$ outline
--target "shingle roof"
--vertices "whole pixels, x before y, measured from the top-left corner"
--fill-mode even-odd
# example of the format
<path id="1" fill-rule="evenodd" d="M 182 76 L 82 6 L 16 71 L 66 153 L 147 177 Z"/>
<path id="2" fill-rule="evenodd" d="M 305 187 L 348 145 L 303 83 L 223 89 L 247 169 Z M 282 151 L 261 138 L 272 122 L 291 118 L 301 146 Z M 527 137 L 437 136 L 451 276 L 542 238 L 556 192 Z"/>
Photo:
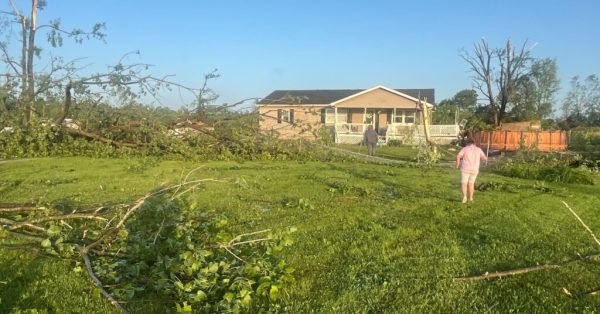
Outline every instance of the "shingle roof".
<path id="1" fill-rule="evenodd" d="M 341 90 L 276 90 L 262 99 L 258 103 L 259 105 L 278 104 L 286 103 L 293 104 L 329 104 L 352 95 L 356 94 L 365 90 L 366 89 L 343 89 Z M 428 103 L 435 104 L 435 94 L 434 89 L 395 89 L 396 91 L 416 98 L 420 95 L 422 100 L 425 96 Z"/>

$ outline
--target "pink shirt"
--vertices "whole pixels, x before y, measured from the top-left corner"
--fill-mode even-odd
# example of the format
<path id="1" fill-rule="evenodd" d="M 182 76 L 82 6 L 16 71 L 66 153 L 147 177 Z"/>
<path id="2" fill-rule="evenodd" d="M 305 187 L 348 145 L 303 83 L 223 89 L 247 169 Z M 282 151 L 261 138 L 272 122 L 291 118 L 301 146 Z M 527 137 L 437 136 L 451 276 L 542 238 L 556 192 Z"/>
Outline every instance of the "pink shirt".
<path id="1" fill-rule="evenodd" d="M 464 172 L 473 174 L 477 174 L 479 170 L 480 164 L 480 160 L 486 160 L 487 158 L 484 153 L 480 148 L 473 144 L 471 144 L 461 149 L 457 156 L 457 159 L 461 159 L 461 172 Z"/>

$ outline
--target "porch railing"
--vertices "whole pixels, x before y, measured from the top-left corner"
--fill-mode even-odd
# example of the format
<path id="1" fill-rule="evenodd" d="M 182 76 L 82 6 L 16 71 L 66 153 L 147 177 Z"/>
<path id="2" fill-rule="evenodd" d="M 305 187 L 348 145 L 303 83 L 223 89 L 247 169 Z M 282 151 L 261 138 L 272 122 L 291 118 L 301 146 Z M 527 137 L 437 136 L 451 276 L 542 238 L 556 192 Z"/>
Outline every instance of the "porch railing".
<path id="1" fill-rule="evenodd" d="M 335 130 L 337 134 L 358 134 L 362 135 L 365 131 L 368 124 L 358 123 L 339 123 L 335 125 Z"/>
<path id="2" fill-rule="evenodd" d="M 407 142 L 415 142 L 417 143 L 425 139 L 424 125 L 413 125 L 394 123 L 387 124 L 387 130 L 385 136 L 385 141 L 394 140 L 401 140 Z M 364 133 L 369 124 L 357 123 L 337 123 L 335 126 L 336 143 L 361 143 Z M 460 131 L 459 125 L 431 125 L 430 130 L 432 138 L 437 142 L 444 143 L 456 139 Z"/>

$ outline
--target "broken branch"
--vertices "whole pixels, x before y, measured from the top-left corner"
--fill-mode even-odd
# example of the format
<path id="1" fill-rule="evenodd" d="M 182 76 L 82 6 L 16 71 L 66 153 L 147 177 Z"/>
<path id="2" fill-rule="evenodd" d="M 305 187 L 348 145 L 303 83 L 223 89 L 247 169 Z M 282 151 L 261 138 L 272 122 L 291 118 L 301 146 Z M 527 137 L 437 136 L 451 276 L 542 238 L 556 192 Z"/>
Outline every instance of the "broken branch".
<path id="1" fill-rule="evenodd" d="M 456 281 L 473 281 L 489 279 L 518 275 L 542 270 L 559 268 L 559 265 L 540 265 L 542 266 L 537 266 L 524 268 L 498 272 L 489 273 L 487 272 L 482 275 L 455 278 Z"/>
<path id="2" fill-rule="evenodd" d="M 107 219 L 99 216 L 84 214 L 67 214 L 69 215 L 52 216 L 42 217 L 36 218 L 23 222 L 16 223 L 7 229 L 11 230 L 15 230 L 25 226 L 31 227 L 35 229 L 39 229 L 39 231 L 44 231 L 45 229 L 32 225 L 38 223 L 50 221 L 62 220 L 79 219 L 89 219 L 93 220 L 94 219 L 106 221 Z"/>
<path id="3" fill-rule="evenodd" d="M 591 235 L 599 247 L 600 245 L 600 240 L 598 240 L 598 239 L 592 231 L 583 221 L 575 212 L 567 203 L 563 201 L 563 203 L 569 210 L 577 219 L 585 228 Z"/>
<path id="4" fill-rule="evenodd" d="M 102 282 L 98 279 L 93 271 L 90 260 L 85 249 L 79 246 L 77 246 L 84 261 L 88 274 L 96 287 L 99 289 L 104 297 L 119 310 L 123 313 L 128 313 L 119 303 L 119 302 L 114 299 L 103 287 Z"/>

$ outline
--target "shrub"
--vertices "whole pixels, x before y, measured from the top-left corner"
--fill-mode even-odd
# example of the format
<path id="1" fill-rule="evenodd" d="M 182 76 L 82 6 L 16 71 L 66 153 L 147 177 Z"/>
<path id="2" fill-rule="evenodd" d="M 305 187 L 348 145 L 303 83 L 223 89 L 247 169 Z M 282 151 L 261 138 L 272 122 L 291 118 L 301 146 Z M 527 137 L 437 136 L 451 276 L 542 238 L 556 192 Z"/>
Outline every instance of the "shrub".
<path id="1" fill-rule="evenodd" d="M 510 160 L 503 164 L 501 164 L 495 168 L 496 172 L 505 176 L 554 182 L 588 184 L 590 185 L 594 184 L 594 173 L 585 167 L 577 166 L 577 161 L 581 159 L 581 156 L 575 155 L 541 154 L 522 155 L 517 160 Z"/>

